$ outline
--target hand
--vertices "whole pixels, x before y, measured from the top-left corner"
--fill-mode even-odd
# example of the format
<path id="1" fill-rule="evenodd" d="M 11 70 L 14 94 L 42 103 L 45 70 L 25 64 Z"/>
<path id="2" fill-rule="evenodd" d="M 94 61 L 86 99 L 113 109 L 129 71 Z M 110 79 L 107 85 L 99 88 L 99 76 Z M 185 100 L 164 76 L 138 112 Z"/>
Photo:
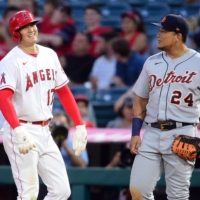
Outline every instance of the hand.
<path id="1" fill-rule="evenodd" d="M 16 128 L 15 127 L 14 131 L 16 135 L 18 146 L 20 154 L 26 154 L 32 149 L 36 147 L 35 143 L 31 136 L 26 130 L 23 126 L 20 126 Z"/>
<path id="2" fill-rule="evenodd" d="M 121 157 L 121 152 L 116 152 L 116 153 L 111 161 L 106 167 L 108 168 L 112 168 L 117 166 L 123 163 L 121 163 L 120 155 Z"/>
<path id="3" fill-rule="evenodd" d="M 85 124 L 81 125 L 76 126 L 76 130 L 73 137 L 73 148 L 75 151 L 75 155 L 78 156 L 80 155 L 85 148 L 87 143 L 87 131 L 85 127 Z"/>
<path id="4" fill-rule="evenodd" d="M 141 144 L 141 140 L 140 136 L 132 136 L 130 146 L 130 152 L 133 154 L 138 154 L 138 149 Z"/>

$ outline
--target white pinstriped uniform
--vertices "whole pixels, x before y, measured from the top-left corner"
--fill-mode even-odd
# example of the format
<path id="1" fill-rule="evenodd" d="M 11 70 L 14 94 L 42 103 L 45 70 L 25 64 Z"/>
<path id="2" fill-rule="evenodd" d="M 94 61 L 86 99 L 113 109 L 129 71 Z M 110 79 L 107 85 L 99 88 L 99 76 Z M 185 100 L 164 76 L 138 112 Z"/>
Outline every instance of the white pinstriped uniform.
<path id="1" fill-rule="evenodd" d="M 0 90 L 8 88 L 14 91 L 12 102 L 16 111 L 18 119 L 30 122 L 46 120 L 52 118 L 52 104 L 55 90 L 60 88 L 68 83 L 68 79 L 61 67 L 56 53 L 52 50 L 43 46 L 37 45 L 38 51 L 37 57 L 28 54 L 17 46 L 10 51 L 0 63 Z M 54 142 L 50 133 L 48 126 L 34 125 L 30 123 L 21 123 L 33 137 L 37 147 L 24 155 L 19 153 L 15 135 L 10 125 L 6 122 L 3 127 L 4 129 L 3 142 L 5 150 L 9 158 L 11 165 L 13 174 L 18 191 L 18 200 L 29 200 L 32 198 L 36 198 L 38 194 L 38 174 L 40 175 L 47 187 L 49 192 L 45 199 L 46 200 L 65 200 L 70 194 L 70 189 L 67 175 L 63 159 L 58 148 Z"/>

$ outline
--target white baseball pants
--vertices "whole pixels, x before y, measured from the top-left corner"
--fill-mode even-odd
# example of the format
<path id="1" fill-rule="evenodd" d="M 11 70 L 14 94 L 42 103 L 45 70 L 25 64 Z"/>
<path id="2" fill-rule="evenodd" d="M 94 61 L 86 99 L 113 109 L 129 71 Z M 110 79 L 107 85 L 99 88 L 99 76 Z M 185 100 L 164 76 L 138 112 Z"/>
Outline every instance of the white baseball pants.
<path id="1" fill-rule="evenodd" d="M 69 197 L 71 192 L 68 178 L 65 165 L 60 152 L 51 135 L 49 131 L 48 125 L 43 127 L 40 125 L 22 124 L 32 136 L 35 141 L 37 147 L 29 152 L 29 153 L 24 155 L 19 153 L 17 144 L 15 134 L 9 124 L 5 123 L 3 129 L 4 127 L 5 132 L 3 136 L 3 144 L 8 157 L 11 164 L 12 172 L 17 189 L 18 193 L 17 200 L 36 200 L 38 196 L 39 188 L 39 184 L 38 173 L 41 178 L 47 187 L 48 193 L 44 200 L 67 200 Z"/>
<path id="2" fill-rule="evenodd" d="M 184 127 L 162 132 L 161 130 L 151 127 L 147 127 L 142 140 L 142 143 L 139 149 L 139 154 L 136 156 L 132 167 L 130 181 L 130 187 L 136 187 L 142 194 L 144 200 L 154 200 L 153 191 L 155 187 L 163 172 L 165 173 L 167 200 L 189 200 L 189 192 L 190 180 L 194 166 L 194 162 L 187 162 L 181 158 L 180 158 L 171 151 L 171 146 L 174 139 L 176 135 L 184 134 L 197 137 L 198 133 L 196 126 L 189 125 Z"/>

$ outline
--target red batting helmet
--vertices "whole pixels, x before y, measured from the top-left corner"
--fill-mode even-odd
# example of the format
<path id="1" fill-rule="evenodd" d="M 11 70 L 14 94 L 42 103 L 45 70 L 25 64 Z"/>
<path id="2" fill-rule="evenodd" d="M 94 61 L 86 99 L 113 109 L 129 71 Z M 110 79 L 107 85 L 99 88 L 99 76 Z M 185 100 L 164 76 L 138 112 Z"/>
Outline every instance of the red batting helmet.
<path id="1" fill-rule="evenodd" d="M 21 34 L 17 31 L 24 26 L 26 26 L 28 24 L 32 23 L 36 23 L 40 20 L 36 20 L 32 13 L 28 11 L 24 10 L 23 10 L 21 11 L 20 11 L 16 13 L 10 18 L 9 23 L 9 28 L 13 41 L 17 43 L 20 42 L 21 38 Z"/>

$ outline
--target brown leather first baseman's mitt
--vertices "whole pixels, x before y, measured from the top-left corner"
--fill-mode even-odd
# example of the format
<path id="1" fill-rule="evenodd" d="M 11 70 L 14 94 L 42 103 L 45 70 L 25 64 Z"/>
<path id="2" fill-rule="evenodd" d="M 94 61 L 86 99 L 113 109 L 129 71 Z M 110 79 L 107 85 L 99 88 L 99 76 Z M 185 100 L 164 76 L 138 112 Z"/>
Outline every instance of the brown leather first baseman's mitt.
<path id="1" fill-rule="evenodd" d="M 174 140 L 174 141 L 171 148 L 172 152 L 173 152 L 185 160 L 193 161 L 198 158 L 200 158 L 200 138 L 196 137 L 193 137 L 185 135 L 178 135 Z"/>

